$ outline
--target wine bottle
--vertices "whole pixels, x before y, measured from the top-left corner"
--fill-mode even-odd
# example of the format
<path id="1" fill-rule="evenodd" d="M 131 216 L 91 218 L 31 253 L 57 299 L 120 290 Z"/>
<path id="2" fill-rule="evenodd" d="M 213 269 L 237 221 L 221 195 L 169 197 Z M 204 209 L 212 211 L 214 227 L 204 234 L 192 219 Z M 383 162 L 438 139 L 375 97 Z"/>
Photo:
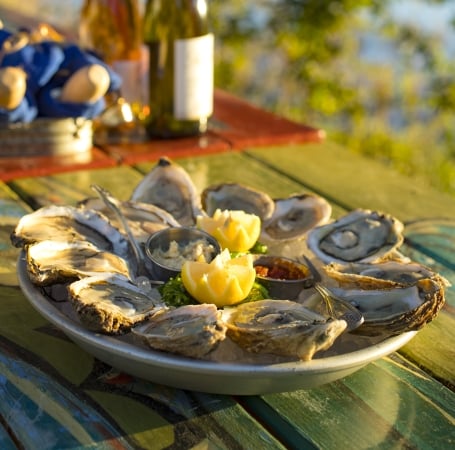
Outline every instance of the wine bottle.
<path id="1" fill-rule="evenodd" d="M 79 34 L 80 45 L 85 48 L 92 49 L 122 77 L 121 94 L 136 110 L 140 109 L 143 101 L 142 94 L 142 69 L 141 65 L 142 57 L 142 36 L 141 31 L 142 25 L 138 0 L 85 0 L 80 13 Z"/>
<path id="2" fill-rule="evenodd" d="M 143 27 L 144 41 L 149 51 L 149 114 L 145 119 L 145 126 L 149 136 L 166 138 L 196 135 L 207 131 L 208 121 L 213 111 L 213 73 L 214 35 L 208 31 L 207 0 L 148 0 L 145 11 Z"/>

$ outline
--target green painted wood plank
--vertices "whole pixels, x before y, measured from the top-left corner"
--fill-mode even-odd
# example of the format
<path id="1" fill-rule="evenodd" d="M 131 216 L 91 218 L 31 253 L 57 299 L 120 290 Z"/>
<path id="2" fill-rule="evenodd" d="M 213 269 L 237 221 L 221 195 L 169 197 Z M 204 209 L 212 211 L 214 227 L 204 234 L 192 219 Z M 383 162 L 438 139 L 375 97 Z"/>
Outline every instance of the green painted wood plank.
<path id="1" fill-rule="evenodd" d="M 85 170 L 40 177 L 18 179 L 8 183 L 11 188 L 34 209 L 49 204 L 73 205 L 84 198 L 91 197 L 96 197 L 96 193 L 89 187 L 93 184 L 99 184 L 110 192 L 119 199 L 124 200 L 128 199 L 135 185 L 142 179 L 142 175 L 134 169 L 125 166 L 107 169 L 89 170 Z"/>
<path id="2" fill-rule="evenodd" d="M 175 434 L 173 424 L 167 421 L 151 408 L 133 398 L 129 398 L 127 395 L 121 397 L 121 401 L 119 401 L 119 395 L 104 391 L 91 389 L 87 392 L 97 403 L 103 405 L 103 409 L 109 413 L 126 433 L 138 448 L 165 448 L 170 446 L 175 443 Z"/>
<path id="3" fill-rule="evenodd" d="M 82 382 L 93 369 L 93 358 L 79 347 L 67 340 L 61 335 L 50 332 L 47 328 L 49 324 L 44 318 L 33 309 L 18 287 L 2 287 L 0 289 L 0 319 L 2 324 L 0 335 L 27 351 L 35 355 L 48 363 L 65 378 L 76 384 Z"/>
<path id="4" fill-rule="evenodd" d="M 455 394 L 417 369 L 388 358 L 384 358 L 337 382 L 309 390 L 263 396 L 262 399 L 266 405 L 265 409 L 280 415 L 281 420 L 286 420 L 288 425 L 294 428 L 294 440 L 288 443 L 288 448 L 302 448 L 307 442 L 307 436 L 311 436 L 312 444 L 319 448 L 330 449 L 348 448 L 357 449 L 373 448 L 384 449 L 400 448 L 443 449 L 448 448 L 453 444 L 455 420 L 454 416 Z M 256 398 L 239 399 L 254 414 L 261 415 L 264 407 Z M 301 435 L 301 440 L 295 437 Z"/>
<path id="5" fill-rule="evenodd" d="M 330 142 L 310 143 L 302 145 L 272 147 L 265 149 L 252 149 L 247 152 L 252 158 L 272 166 L 319 193 L 334 203 L 348 210 L 357 208 L 378 209 L 394 215 L 405 222 L 417 219 L 438 218 L 446 218 L 455 219 L 455 202 L 450 195 L 441 193 L 430 187 L 418 178 L 403 176 L 380 162 L 352 153 L 347 149 Z"/>
<path id="6" fill-rule="evenodd" d="M 433 375 L 446 384 L 454 388 L 455 384 L 455 320 L 453 316 L 441 312 L 434 321 L 427 325 L 407 344 L 401 348 L 399 352 Z"/>
<path id="7" fill-rule="evenodd" d="M 19 448 L 45 448 L 51 450 L 58 450 L 65 448 L 91 447 L 95 445 L 99 448 L 107 450 L 120 449 L 133 449 L 120 434 L 119 429 L 93 405 L 88 404 L 86 399 L 76 395 L 72 388 L 64 384 L 54 382 L 52 375 L 44 372 L 41 367 L 30 364 L 18 350 L 10 347 L 1 339 L 0 368 L 0 414 L 6 419 L 6 423 L 17 437 L 20 443 Z"/>
<path id="8" fill-rule="evenodd" d="M 6 430 L 2 427 L 0 427 L 0 447 L 4 450 L 17 450 L 17 447 L 7 430 Z M 3 418 L 0 418 L 1 422 L 5 422 Z"/>
<path id="9" fill-rule="evenodd" d="M 434 259 L 455 272 L 455 221 L 450 219 L 444 220 L 422 220 L 406 224 L 405 229 L 405 237 L 408 244 Z"/>
<path id="10" fill-rule="evenodd" d="M 216 396 L 208 394 L 180 390 L 164 386 L 160 386 L 140 379 L 127 380 L 123 383 L 117 384 L 117 396 L 122 394 L 130 396 L 124 399 L 131 404 L 131 408 L 125 408 L 125 402 L 120 402 L 111 395 L 111 401 L 104 400 L 103 405 L 120 424 L 125 431 L 137 441 L 141 448 L 164 448 L 172 444 L 178 448 L 192 448 L 199 444 L 203 448 L 223 449 L 228 448 L 254 448 L 259 445 L 265 449 L 279 449 L 284 447 L 268 431 L 261 427 L 254 418 L 249 415 L 230 397 L 220 395 Z M 169 422 L 165 423 L 156 413 L 160 411 L 169 411 L 165 416 Z M 106 397 L 106 393 L 91 391 L 91 395 L 95 396 L 99 402 L 102 396 Z M 151 403 L 157 406 L 153 409 L 149 408 Z M 139 420 L 135 417 L 141 416 Z"/>
<path id="11" fill-rule="evenodd" d="M 31 208 L 17 196 L 15 192 L 10 189 L 6 184 L 0 182 L 0 273 L 0 286 L 17 286 L 16 264 L 20 250 L 11 246 L 10 240 L 10 236 L 20 218 L 25 214 L 31 212 Z"/>
<path id="12" fill-rule="evenodd" d="M 292 422 L 288 417 L 281 414 L 272 406 L 266 402 L 259 396 L 237 397 L 237 401 L 248 411 L 262 422 L 269 424 L 269 428 L 280 440 L 288 449 L 315 449 L 320 448 L 313 438 L 313 433 L 307 433 Z"/>

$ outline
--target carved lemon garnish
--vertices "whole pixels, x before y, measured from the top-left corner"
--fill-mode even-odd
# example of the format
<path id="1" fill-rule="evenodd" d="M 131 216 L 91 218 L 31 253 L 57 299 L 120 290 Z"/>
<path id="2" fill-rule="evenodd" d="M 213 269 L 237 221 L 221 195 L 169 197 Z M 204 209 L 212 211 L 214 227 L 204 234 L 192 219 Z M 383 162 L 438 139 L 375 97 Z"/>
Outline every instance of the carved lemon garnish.
<path id="1" fill-rule="evenodd" d="M 209 263 L 202 262 L 186 261 L 183 265 L 181 273 L 183 284 L 192 297 L 201 303 L 212 303 L 219 307 L 237 304 L 246 298 L 252 289 L 255 279 L 256 272 L 253 266 L 253 260 L 252 255 L 248 254 L 232 259 L 229 252 L 226 248 Z"/>
<path id="2" fill-rule="evenodd" d="M 261 229 L 261 222 L 259 217 L 253 214 L 249 214 L 240 210 L 224 210 L 216 209 L 212 217 L 202 216 L 197 216 L 197 226 L 213 236 L 220 244 L 222 248 L 226 248 L 233 252 L 245 252 L 252 248 L 259 237 Z"/>

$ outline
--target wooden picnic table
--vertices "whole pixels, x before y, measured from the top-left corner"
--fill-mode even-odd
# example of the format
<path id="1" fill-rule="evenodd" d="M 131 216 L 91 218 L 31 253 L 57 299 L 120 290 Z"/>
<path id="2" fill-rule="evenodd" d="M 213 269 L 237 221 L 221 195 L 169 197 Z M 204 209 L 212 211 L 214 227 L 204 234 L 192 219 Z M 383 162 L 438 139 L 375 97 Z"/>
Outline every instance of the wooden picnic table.
<path id="1" fill-rule="evenodd" d="M 446 304 L 438 317 L 397 352 L 373 362 L 343 379 L 311 389 L 254 396 L 219 395 L 178 389 L 139 379 L 114 369 L 80 348 L 34 310 L 18 285 L 16 267 L 19 250 L 10 244 L 10 235 L 20 217 L 42 206 L 51 204 L 72 205 L 93 194 L 90 187 L 93 183 L 103 186 L 119 199 L 128 199 L 132 189 L 155 164 L 159 156 L 168 156 L 186 168 L 199 190 L 210 184 L 220 182 L 239 182 L 262 190 L 277 198 L 297 192 L 315 192 L 330 201 L 335 218 L 356 207 L 386 211 L 406 223 L 403 253 L 437 271 L 453 283 L 455 279 L 455 212 L 453 198 L 428 187 L 417 179 L 402 176 L 380 163 L 352 153 L 328 140 L 314 139 L 322 134 L 313 128 L 301 127 L 299 135 L 294 134 L 299 125 L 281 121 L 286 125 L 267 136 L 267 129 L 238 130 L 232 124 L 230 137 L 217 138 L 224 143 L 215 149 L 197 145 L 198 139 L 152 142 L 138 146 L 114 145 L 98 149 L 109 162 L 62 168 L 58 163 L 46 169 L 43 175 L 18 168 L 1 183 L 0 212 L 2 230 L 0 250 L 1 317 L 0 340 L 0 396 L 0 447 L 34 449 L 91 448 L 221 448 L 231 449 L 276 448 L 391 448 L 448 449 L 455 441 L 454 289 L 446 290 Z M 226 95 L 233 102 L 253 120 L 256 109 Z M 261 111 L 271 121 L 282 120 Z M 287 127 L 296 128 L 285 138 Z M 13 162 L 5 160 L 0 163 L 4 167 Z"/>

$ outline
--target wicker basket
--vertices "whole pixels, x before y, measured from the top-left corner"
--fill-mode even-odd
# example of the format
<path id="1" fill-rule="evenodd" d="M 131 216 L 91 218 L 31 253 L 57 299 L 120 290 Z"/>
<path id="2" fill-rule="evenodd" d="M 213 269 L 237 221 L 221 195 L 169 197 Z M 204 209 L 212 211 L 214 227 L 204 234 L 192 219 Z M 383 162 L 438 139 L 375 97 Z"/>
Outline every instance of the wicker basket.
<path id="1" fill-rule="evenodd" d="M 65 118 L 59 119 L 49 118 L 39 118 L 29 123 L 20 123 L 10 124 L 6 126 L 0 126 L 0 158 L 5 157 L 18 157 L 39 156 L 62 155 L 72 155 L 85 153 L 91 151 L 93 144 L 93 134 L 92 121 L 84 118 Z"/>

